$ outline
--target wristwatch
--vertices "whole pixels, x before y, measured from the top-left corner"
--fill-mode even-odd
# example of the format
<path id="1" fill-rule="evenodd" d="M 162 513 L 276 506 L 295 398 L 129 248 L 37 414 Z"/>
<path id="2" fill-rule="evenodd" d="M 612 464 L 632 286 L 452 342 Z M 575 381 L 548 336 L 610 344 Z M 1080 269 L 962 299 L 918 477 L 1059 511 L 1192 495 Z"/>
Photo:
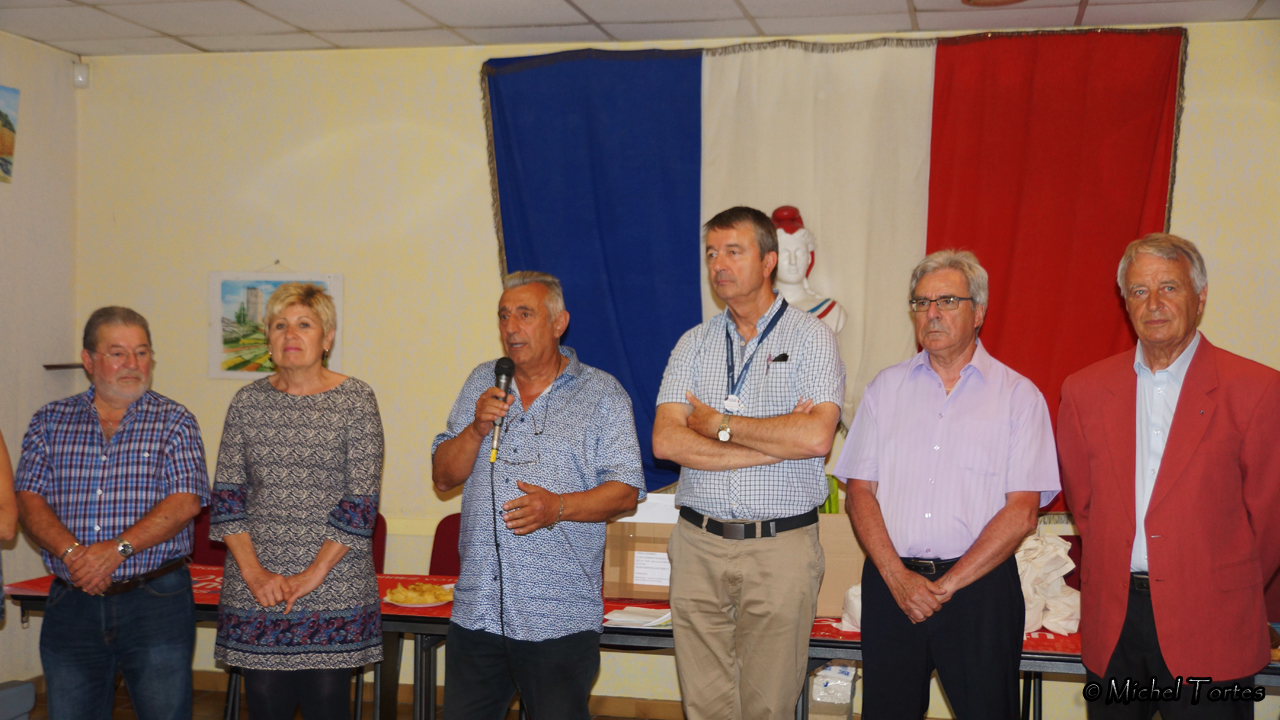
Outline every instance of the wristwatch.
<path id="1" fill-rule="evenodd" d="M 124 558 L 128 558 L 134 553 L 134 549 L 130 542 L 118 536 L 115 540 L 117 544 L 117 552 Z"/>
<path id="2" fill-rule="evenodd" d="M 731 430 L 729 426 L 729 423 L 732 416 L 726 413 L 722 415 L 722 419 L 717 434 L 718 439 L 722 442 L 728 442 L 731 437 Z"/>

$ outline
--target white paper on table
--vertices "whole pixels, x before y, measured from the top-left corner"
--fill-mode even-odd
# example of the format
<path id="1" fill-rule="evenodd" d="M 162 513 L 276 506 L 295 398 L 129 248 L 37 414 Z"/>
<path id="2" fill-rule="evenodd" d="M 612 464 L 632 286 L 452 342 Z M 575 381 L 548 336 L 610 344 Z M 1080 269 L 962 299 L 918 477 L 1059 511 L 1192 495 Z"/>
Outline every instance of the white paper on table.
<path id="1" fill-rule="evenodd" d="M 633 574 L 633 583 L 639 585 L 661 586 L 666 587 L 670 585 L 670 565 L 667 553 L 635 551 L 634 555 Z"/>
<path id="2" fill-rule="evenodd" d="M 604 626 L 615 627 L 658 627 L 671 624 L 671 611 L 667 609 L 657 609 L 629 606 L 619 610 L 615 610 L 605 615 Z"/>
<path id="3" fill-rule="evenodd" d="M 638 503 L 636 508 L 628 513 L 612 518 L 616 521 L 623 522 L 674 524 L 679 521 L 679 512 L 674 503 L 676 495 L 670 494 L 649 494 L 644 501 Z"/>

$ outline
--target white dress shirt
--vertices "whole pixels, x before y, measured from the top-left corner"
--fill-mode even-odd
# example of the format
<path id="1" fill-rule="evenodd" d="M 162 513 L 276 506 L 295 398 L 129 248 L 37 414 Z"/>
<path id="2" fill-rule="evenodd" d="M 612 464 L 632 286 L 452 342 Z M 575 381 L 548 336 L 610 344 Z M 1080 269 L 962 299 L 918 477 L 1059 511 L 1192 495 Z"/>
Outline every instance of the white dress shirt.
<path id="1" fill-rule="evenodd" d="M 1148 571 L 1145 517 L 1157 476 L 1180 393 L 1189 365 L 1197 349 L 1201 335 L 1199 331 L 1185 350 L 1166 368 L 1153 373 L 1145 362 L 1141 343 L 1137 347 L 1134 366 L 1137 377 L 1136 418 L 1135 508 L 1136 527 L 1131 557 L 1131 571 L 1144 573 Z"/>

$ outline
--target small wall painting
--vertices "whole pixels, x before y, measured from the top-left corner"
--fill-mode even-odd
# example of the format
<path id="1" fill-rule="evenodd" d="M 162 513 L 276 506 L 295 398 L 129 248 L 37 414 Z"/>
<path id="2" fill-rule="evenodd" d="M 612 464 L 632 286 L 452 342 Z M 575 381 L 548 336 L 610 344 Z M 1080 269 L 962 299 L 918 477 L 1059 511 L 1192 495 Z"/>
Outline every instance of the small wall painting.
<path id="1" fill-rule="evenodd" d="M 0 85 L 0 182 L 11 183 L 13 175 L 14 152 L 16 143 L 16 127 L 18 115 L 19 90 Z"/>
<path id="2" fill-rule="evenodd" d="M 342 354 L 342 274 L 270 273 L 210 273 L 209 290 L 209 376 L 213 378 L 252 380 L 272 374 L 276 369 L 269 356 L 265 328 L 267 302 L 273 292 L 282 284 L 291 282 L 320 284 L 333 299 L 337 315 L 337 332 L 326 366 L 336 372 L 341 372 Z"/>

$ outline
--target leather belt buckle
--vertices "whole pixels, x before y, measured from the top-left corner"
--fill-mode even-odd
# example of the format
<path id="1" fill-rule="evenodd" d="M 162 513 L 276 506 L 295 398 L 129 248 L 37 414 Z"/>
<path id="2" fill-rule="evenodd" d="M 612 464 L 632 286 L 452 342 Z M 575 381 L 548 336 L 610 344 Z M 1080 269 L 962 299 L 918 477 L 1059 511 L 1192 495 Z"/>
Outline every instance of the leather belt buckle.
<path id="1" fill-rule="evenodd" d="M 1150 593 L 1150 583 L 1149 574 L 1145 573 L 1135 573 L 1131 573 L 1131 587 L 1135 590 L 1145 593 Z"/>
<path id="2" fill-rule="evenodd" d="M 936 574 L 937 570 L 937 566 L 935 562 L 931 560 L 912 560 L 912 569 L 913 569 L 925 574 Z"/>
<path id="3" fill-rule="evenodd" d="M 739 540 L 747 539 L 749 537 L 745 529 L 752 523 L 724 523 L 722 537 L 726 539 Z M 749 536 L 754 538 L 754 533 Z"/>

